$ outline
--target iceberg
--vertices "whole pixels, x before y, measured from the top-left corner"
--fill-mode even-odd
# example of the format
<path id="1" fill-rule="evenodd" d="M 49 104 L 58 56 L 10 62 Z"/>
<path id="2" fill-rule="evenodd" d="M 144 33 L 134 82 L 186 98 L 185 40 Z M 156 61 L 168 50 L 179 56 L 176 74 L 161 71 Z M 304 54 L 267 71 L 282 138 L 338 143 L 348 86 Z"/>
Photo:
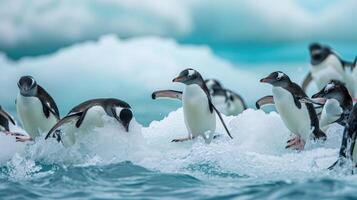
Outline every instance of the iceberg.
<path id="1" fill-rule="evenodd" d="M 160 89 L 178 89 L 183 88 L 178 84 L 174 84 L 170 81 L 176 74 L 186 68 L 191 67 L 196 69 L 206 78 L 217 78 L 228 88 L 241 94 L 247 102 L 251 102 L 250 106 L 262 95 L 267 94 L 267 87 L 259 83 L 259 78 L 271 72 L 264 70 L 249 71 L 250 66 L 239 68 L 227 61 L 214 55 L 211 49 L 205 46 L 181 45 L 171 39 L 165 39 L 154 37 L 148 37 L 125 40 L 119 39 L 113 35 L 103 36 L 98 42 L 86 42 L 63 49 L 54 54 L 45 56 L 24 58 L 16 62 L 11 61 L 4 56 L 0 56 L 0 69 L 2 73 L 0 83 L 5 92 L 0 93 L 0 103 L 8 110 L 14 114 L 14 101 L 18 92 L 17 81 L 22 75 L 32 75 L 40 85 L 44 87 L 55 100 L 62 114 L 66 113 L 75 105 L 89 99 L 103 97 L 113 97 L 121 99 L 131 104 L 139 120 L 148 122 L 163 113 L 165 114 L 179 106 L 179 104 L 166 101 L 156 102 L 151 100 L 151 92 Z M 148 110 L 147 104 L 153 109 Z M 295 73 L 299 77 L 303 75 Z"/>

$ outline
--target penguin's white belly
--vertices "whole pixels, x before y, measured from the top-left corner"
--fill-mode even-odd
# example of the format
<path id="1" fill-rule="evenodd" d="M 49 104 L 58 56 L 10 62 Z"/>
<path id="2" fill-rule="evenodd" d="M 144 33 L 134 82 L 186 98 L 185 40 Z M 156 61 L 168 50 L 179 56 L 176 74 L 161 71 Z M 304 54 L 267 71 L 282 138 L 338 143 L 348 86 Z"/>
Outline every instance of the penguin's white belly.
<path id="1" fill-rule="evenodd" d="M 216 117 L 214 111 L 211 114 L 209 107 L 208 99 L 206 94 L 201 88 L 201 87 L 195 84 L 193 84 L 185 87 L 183 94 L 183 107 L 185 122 L 187 128 L 190 134 L 194 137 L 205 133 L 208 131 L 214 132 L 216 128 Z"/>
<path id="2" fill-rule="evenodd" d="M 332 80 L 338 80 L 344 82 L 345 82 L 344 78 L 344 74 L 342 74 L 333 67 L 334 66 L 329 65 L 322 68 L 322 67 L 317 68 L 317 70 L 315 66 L 311 71 L 312 72 L 312 76 L 319 90 L 323 88 L 325 86 Z"/>
<path id="3" fill-rule="evenodd" d="M 303 139 L 307 140 L 311 132 L 311 128 L 310 117 L 306 105 L 302 103 L 301 110 L 296 106 L 292 94 L 288 91 L 280 87 L 273 87 L 273 96 L 275 103 L 276 108 L 280 115 L 284 123 L 289 130 L 293 133 L 297 135 L 302 137 Z"/>
<path id="4" fill-rule="evenodd" d="M 212 102 L 218 110 L 222 113 L 227 116 L 229 115 L 229 108 L 227 103 L 226 102 L 226 98 L 222 96 L 212 96 Z"/>
<path id="5" fill-rule="evenodd" d="M 106 114 L 104 110 L 101 106 L 95 106 L 91 108 L 87 111 L 87 112 L 80 128 L 84 129 L 102 127 L 104 126 L 104 118 L 103 118 Z"/>
<path id="6" fill-rule="evenodd" d="M 335 99 L 328 99 L 325 104 L 322 110 L 319 125 L 320 123 L 320 127 L 324 130 L 326 130 L 327 126 L 332 123 L 339 119 L 342 113 L 343 113 L 343 109 L 340 106 L 339 102 Z"/>
<path id="7" fill-rule="evenodd" d="M 61 137 L 63 145 L 66 147 L 70 146 L 76 143 L 77 140 L 80 140 L 80 137 L 87 134 L 92 130 L 95 128 L 102 127 L 104 126 L 104 115 L 107 115 L 106 114 L 102 107 L 98 106 L 94 106 L 88 110 L 82 123 L 78 129 L 75 125 L 78 120 L 74 120 L 70 125 L 70 127 L 66 128 L 64 132 Z"/>
<path id="8" fill-rule="evenodd" d="M 19 94 L 17 98 L 16 103 L 17 113 L 25 131 L 29 134 L 31 138 L 39 137 L 42 133 L 46 133 L 57 123 L 57 119 L 51 112 L 49 118 L 46 118 L 45 113 L 44 115 L 43 108 L 41 102 L 38 98 L 32 97 L 25 97 Z"/>
<path id="9" fill-rule="evenodd" d="M 222 113 L 227 116 L 235 116 L 243 112 L 244 110 L 244 106 L 242 102 L 239 99 L 235 98 L 232 100 L 228 100 L 226 103 L 226 98 L 222 96 L 213 96 L 212 99 L 212 101 L 216 108 Z"/>
<path id="10" fill-rule="evenodd" d="M 228 111 L 229 109 L 229 115 L 236 116 L 244 111 L 244 107 L 243 102 L 240 101 L 240 100 L 236 98 L 235 97 L 233 101 L 230 101 L 229 107 Z"/>

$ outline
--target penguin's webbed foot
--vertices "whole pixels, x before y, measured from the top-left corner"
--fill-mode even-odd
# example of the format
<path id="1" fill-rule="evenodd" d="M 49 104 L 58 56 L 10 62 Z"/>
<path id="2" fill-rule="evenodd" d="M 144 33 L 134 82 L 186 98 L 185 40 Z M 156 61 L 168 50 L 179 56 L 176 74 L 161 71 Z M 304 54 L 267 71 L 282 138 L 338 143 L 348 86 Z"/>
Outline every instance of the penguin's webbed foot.
<path id="1" fill-rule="evenodd" d="M 20 135 L 16 136 L 16 142 L 22 142 L 33 141 L 33 139 L 29 136 L 23 135 Z"/>
<path id="2" fill-rule="evenodd" d="M 305 141 L 298 136 L 296 137 L 291 139 L 287 141 L 287 146 L 284 148 L 288 149 L 291 149 L 300 151 L 304 149 L 305 143 Z"/>
<path id="3" fill-rule="evenodd" d="M 183 142 L 188 141 L 193 139 L 194 138 L 188 137 L 186 138 L 174 139 L 170 142 Z"/>
<path id="4" fill-rule="evenodd" d="M 54 138 L 58 141 L 56 142 L 61 142 L 62 138 L 61 140 L 61 131 L 60 130 L 56 130 L 52 136 Z"/>

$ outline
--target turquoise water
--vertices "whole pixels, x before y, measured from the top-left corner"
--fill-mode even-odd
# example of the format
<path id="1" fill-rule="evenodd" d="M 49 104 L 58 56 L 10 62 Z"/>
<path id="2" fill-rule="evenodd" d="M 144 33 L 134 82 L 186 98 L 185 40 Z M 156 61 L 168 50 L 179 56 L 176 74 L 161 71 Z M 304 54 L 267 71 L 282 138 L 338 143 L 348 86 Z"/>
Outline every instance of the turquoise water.
<path id="1" fill-rule="evenodd" d="M 326 177 L 325 178 L 306 180 L 302 182 L 279 181 L 269 182 L 261 182 L 248 177 L 242 177 L 237 174 L 230 174 L 207 172 L 210 177 L 197 178 L 193 176 L 185 174 L 170 174 L 151 171 L 139 166 L 134 165 L 129 162 L 124 162 L 120 163 L 103 166 L 87 167 L 71 167 L 65 168 L 55 165 L 49 166 L 37 164 L 43 168 L 40 173 L 51 173 L 42 177 L 35 177 L 25 181 L 19 181 L 9 180 L 2 178 L 1 190 L 0 194 L 3 199 L 118 199 L 156 199 L 160 198 L 181 199 L 281 199 L 352 199 L 357 198 L 356 192 L 356 184 L 352 181 L 343 181 Z M 6 168 L 2 168 L 2 176 L 6 176 Z M 204 167 L 200 167 L 200 170 L 204 170 Z"/>
<path id="2" fill-rule="evenodd" d="M 180 107 L 180 103 L 167 100 L 158 102 L 150 99 L 151 91 L 137 86 L 130 93 L 120 95 L 133 106 L 137 121 L 144 126 L 143 132 L 144 138 L 139 137 L 129 138 L 118 144 L 105 141 L 98 147 L 94 145 L 87 147 L 78 146 L 78 149 L 65 150 L 57 144 L 46 144 L 41 141 L 35 145 L 25 147 L 24 151 L 11 156 L 7 161 L 2 160 L 0 170 L 0 199 L 157 199 L 161 198 L 166 199 L 353 199 L 357 198 L 357 180 L 355 175 L 349 176 L 338 173 L 332 173 L 325 169 L 336 157 L 340 138 L 341 130 L 331 132 L 332 137 L 324 147 L 315 143 L 303 153 L 287 152 L 279 146 L 272 147 L 276 140 L 281 140 L 283 146 L 285 139 L 278 136 L 287 134 L 277 116 L 255 111 L 250 111 L 239 117 L 231 119 L 230 127 L 236 137 L 236 142 L 223 137 L 209 146 L 199 140 L 195 143 L 183 144 L 170 144 L 169 141 L 177 135 L 186 135 L 180 111 L 175 112 L 165 120 L 161 120 L 170 113 Z M 296 77 L 302 78 L 308 66 L 308 57 L 305 43 L 298 44 L 262 45 L 243 44 L 236 47 L 212 46 L 214 55 L 230 63 L 237 69 L 253 73 L 264 74 L 274 70 L 272 66 L 282 66 Z M 59 103 L 62 113 L 66 113 L 78 99 L 49 84 Z M 353 60 L 356 46 L 352 44 L 332 44 L 348 59 Z M 113 92 L 103 93 L 95 86 L 82 95 L 81 100 L 92 95 L 109 95 Z M 15 115 L 12 99 L 4 104 Z M 303 65 L 301 74 L 294 74 L 296 64 Z M 136 144 L 137 140 L 148 141 L 146 145 Z M 219 72 L 219 66 L 209 66 L 210 70 L 215 69 Z M 269 67 L 259 68 L 264 63 L 269 63 Z M 112 132 L 114 129 L 105 129 L 100 132 Z M 247 99 L 255 99 L 256 96 L 247 95 Z M 134 131 L 139 134 L 140 125 Z M 249 100 L 248 104 L 252 106 L 254 101 Z M 235 83 L 227 81 L 228 86 Z M 246 85 L 247 90 L 253 90 Z M 271 133 L 271 138 L 266 136 Z"/>

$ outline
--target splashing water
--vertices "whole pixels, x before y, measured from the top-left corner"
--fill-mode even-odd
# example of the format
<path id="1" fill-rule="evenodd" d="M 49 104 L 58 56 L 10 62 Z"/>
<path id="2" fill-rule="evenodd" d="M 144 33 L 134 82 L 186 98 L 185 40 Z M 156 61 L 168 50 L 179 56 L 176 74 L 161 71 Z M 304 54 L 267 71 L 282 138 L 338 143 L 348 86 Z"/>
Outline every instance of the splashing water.
<path id="1" fill-rule="evenodd" d="M 2 165 L 0 172 L 0 179 L 6 182 L 2 186 L 8 189 L 2 194 L 9 197 L 12 190 L 7 188 L 19 187 L 22 191 L 16 195 L 36 196 L 37 192 L 52 191 L 42 198 L 59 197 L 63 198 L 84 196 L 99 197 L 110 194 L 107 198 L 128 198 L 136 195 L 128 188 L 135 188 L 139 195 L 155 197 L 161 197 L 158 193 L 150 192 L 151 189 L 163 192 L 162 196 L 172 196 L 192 198 L 202 198 L 210 196 L 230 196 L 263 197 L 266 192 L 284 186 L 283 190 L 270 194 L 272 198 L 280 198 L 290 192 L 289 188 L 302 187 L 301 185 L 325 184 L 329 185 L 333 179 L 342 179 L 325 169 L 334 162 L 337 156 L 343 128 L 338 125 L 331 126 L 328 131 L 328 139 L 324 144 L 313 142 L 308 142 L 305 151 L 297 152 L 285 149 L 286 140 L 290 137 L 289 131 L 284 126 L 278 114 L 273 112 L 267 114 L 260 110 L 247 110 L 237 117 L 224 117 L 233 135 L 233 141 L 227 137 L 222 126 L 218 125 L 216 133 L 222 135 L 207 145 L 202 137 L 192 141 L 181 143 L 171 143 L 171 139 L 188 136 L 183 120 L 182 107 L 176 111 L 172 112 L 163 120 L 153 122 L 146 128 L 134 121 L 131 125 L 129 134 L 119 128 L 117 122 L 108 120 L 105 127 L 95 129 L 86 134 L 73 146 L 65 148 L 53 139 L 47 140 L 40 138 L 35 142 L 26 144 L 22 143 L 17 143 L 9 136 L 2 135 L 1 146 L 9 151 L 1 151 L 0 156 Z M 54 188 L 64 188 L 56 192 Z M 83 189 L 88 186 L 93 189 Z"/>

